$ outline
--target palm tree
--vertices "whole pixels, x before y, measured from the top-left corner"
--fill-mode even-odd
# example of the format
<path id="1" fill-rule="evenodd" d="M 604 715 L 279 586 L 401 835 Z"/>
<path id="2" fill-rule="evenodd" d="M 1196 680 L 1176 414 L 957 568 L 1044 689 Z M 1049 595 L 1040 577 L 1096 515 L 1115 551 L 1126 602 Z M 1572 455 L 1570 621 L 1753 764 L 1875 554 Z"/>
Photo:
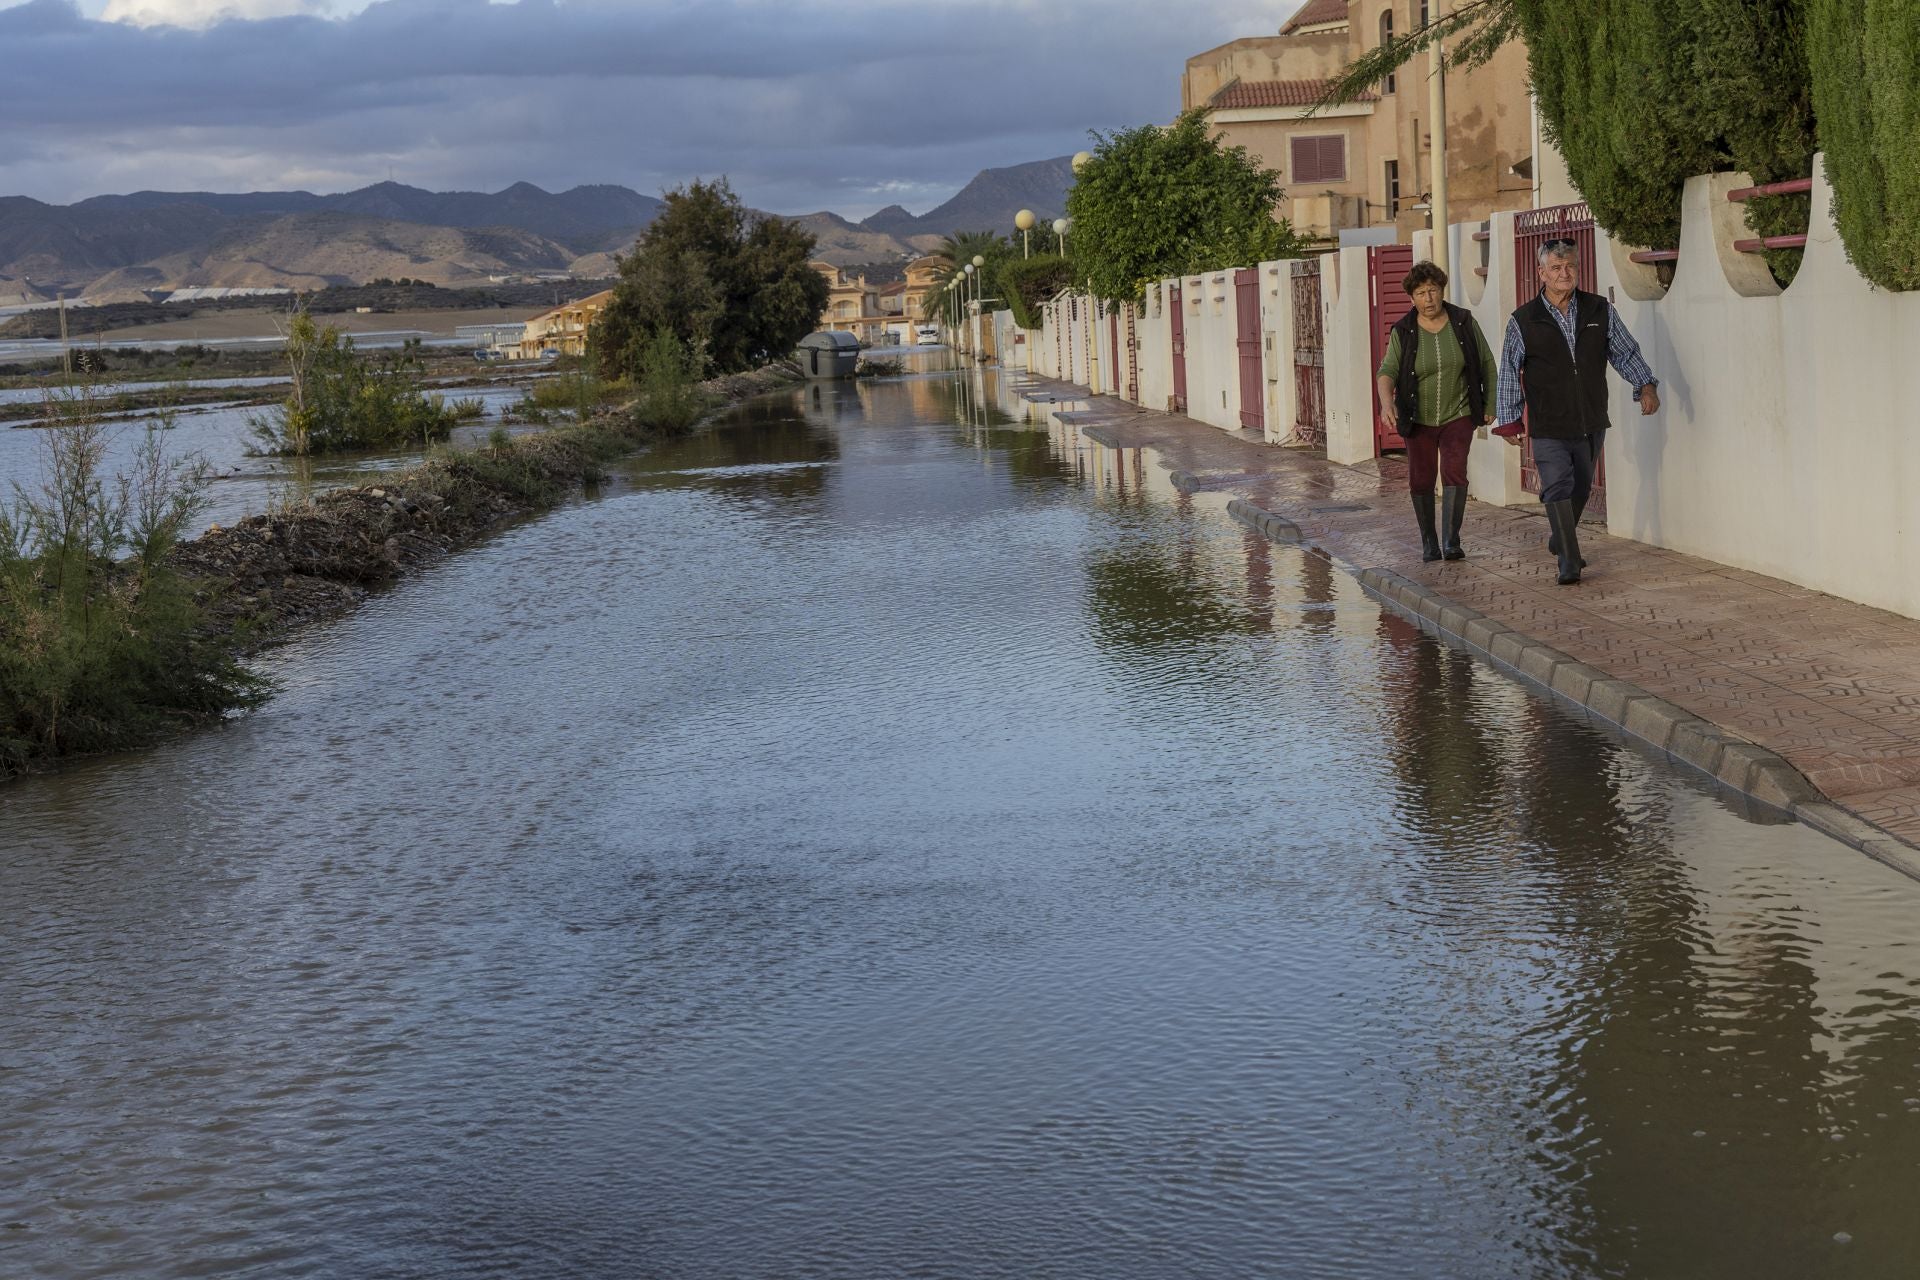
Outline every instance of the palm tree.
<path id="1" fill-rule="evenodd" d="M 944 291 L 949 281 L 977 256 L 986 259 L 988 272 L 1000 260 L 1011 253 L 1011 243 L 1006 237 L 987 231 L 957 231 L 946 236 L 927 256 L 941 260 L 943 265 L 939 278 L 940 288 L 928 292 L 922 303 L 923 318 L 930 320 L 936 319 L 945 303 Z"/>

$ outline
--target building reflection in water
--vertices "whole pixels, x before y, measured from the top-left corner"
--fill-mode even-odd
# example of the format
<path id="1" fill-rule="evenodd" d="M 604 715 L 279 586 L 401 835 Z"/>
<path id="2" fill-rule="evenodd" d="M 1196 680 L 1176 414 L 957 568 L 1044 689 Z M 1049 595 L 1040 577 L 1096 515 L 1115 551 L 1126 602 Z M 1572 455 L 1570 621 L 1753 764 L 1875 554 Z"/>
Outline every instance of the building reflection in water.
<path id="1" fill-rule="evenodd" d="M 1482 1024 L 1519 1029 L 1530 1068 L 1515 1078 L 1515 1044 L 1460 1041 L 1435 1060 L 1463 1094 L 1509 1098 L 1542 1179 L 1534 1212 L 1551 1224 L 1553 1264 L 1575 1274 L 1722 1277 L 1907 1274 L 1920 1256 L 1920 1217 L 1892 1187 L 1911 1184 L 1920 1163 L 1920 1042 L 1911 948 L 1878 940 L 1914 937 L 1913 922 L 1887 917 L 1903 894 L 1864 866 L 1796 866 L 1794 846 L 1852 859 L 1798 827 L 1755 823 L 1751 845 L 1732 848 L 1700 831 L 1726 802 L 1605 733 L 1390 612 L 1380 619 L 1382 683 L 1391 691 L 1393 762 L 1400 820 L 1422 836 L 1405 851 L 1418 862 L 1408 904 L 1451 933 L 1458 960 L 1452 1024 L 1477 1004 L 1489 1011 Z M 1844 935 L 1879 955 L 1871 973 L 1848 956 Z"/>

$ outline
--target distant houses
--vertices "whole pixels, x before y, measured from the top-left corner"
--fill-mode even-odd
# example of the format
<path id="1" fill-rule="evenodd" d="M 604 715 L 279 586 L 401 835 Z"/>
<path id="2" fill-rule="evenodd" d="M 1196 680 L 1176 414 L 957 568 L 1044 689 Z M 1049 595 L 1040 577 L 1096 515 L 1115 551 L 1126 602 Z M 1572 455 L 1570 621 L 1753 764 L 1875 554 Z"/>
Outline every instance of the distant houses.
<path id="1" fill-rule="evenodd" d="M 490 326 L 494 331 L 493 340 L 485 346 L 497 358 L 513 360 L 546 358 L 565 355 L 582 356 L 586 354 L 590 326 L 611 301 L 614 291 L 609 289 L 559 305 L 526 321 L 523 326 L 502 325 Z"/>
<path id="2" fill-rule="evenodd" d="M 864 272 L 816 260 L 810 264 L 826 279 L 830 293 L 818 327 L 823 330 L 850 332 L 869 345 L 896 343 L 913 345 L 913 330 L 920 321 L 922 304 L 927 294 L 936 290 L 945 261 L 935 257 L 920 257 L 905 264 L 904 279 L 883 284 L 871 283 Z"/>

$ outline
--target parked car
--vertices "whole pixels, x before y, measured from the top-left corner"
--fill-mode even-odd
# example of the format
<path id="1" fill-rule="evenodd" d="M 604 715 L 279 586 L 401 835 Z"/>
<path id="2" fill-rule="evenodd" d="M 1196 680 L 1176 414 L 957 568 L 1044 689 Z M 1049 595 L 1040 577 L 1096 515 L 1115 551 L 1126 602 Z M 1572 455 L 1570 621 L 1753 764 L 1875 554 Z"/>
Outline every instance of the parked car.
<path id="1" fill-rule="evenodd" d="M 922 325 L 917 328 L 917 345 L 938 345 L 940 340 L 938 327 L 933 325 Z"/>

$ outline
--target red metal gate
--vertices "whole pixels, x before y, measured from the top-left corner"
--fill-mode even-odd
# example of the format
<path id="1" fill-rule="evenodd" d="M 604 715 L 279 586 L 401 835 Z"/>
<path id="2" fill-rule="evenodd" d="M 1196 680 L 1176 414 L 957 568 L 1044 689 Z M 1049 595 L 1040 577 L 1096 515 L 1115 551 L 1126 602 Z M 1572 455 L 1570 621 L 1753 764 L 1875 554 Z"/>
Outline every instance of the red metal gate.
<path id="1" fill-rule="evenodd" d="M 1297 442 L 1323 448 L 1326 443 L 1323 321 L 1321 298 L 1321 259 L 1316 257 L 1291 263 L 1293 314 L 1293 351 L 1295 402 L 1293 434 Z"/>
<path id="2" fill-rule="evenodd" d="M 1126 325 L 1127 376 L 1126 389 L 1126 399 L 1130 402 L 1138 404 L 1138 358 L 1137 309 L 1131 302 L 1125 305 Z"/>
<path id="3" fill-rule="evenodd" d="M 1235 273 L 1237 316 L 1237 343 L 1239 363 L 1239 417 L 1243 428 L 1264 429 L 1264 386 L 1261 344 L 1261 306 L 1257 268 L 1243 268 Z"/>
<path id="4" fill-rule="evenodd" d="M 1187 372 L 1185 354 L 1184 317 L 1181 286 L 1175 285 L 1170 288 L 1168 304 L 1171 315 L 1171 338 L 1173 393 L 1173 412 L 1184 413 L 1187 408 Z"/>
<path id="5" fill-rule="evenodd" d="M 1384 356 L 1392 326 L 1404 317 L 1412 302 L 1402 285 L 1412 265 L 1412 247 L 1405 245 L 1387 245 L 1370 248 L 1368 252 L 1371 311 L 1372 362 L 1368 368 L 1370 386 L 1374 381 L 1372 373 Z M 1388 449 L 1405 449 L 1405 440 L 1383 421 L 1376 388 L 1374 396 L 1374 428 L 1376 455 Z"/>
<path id="6" fill-rule="evenodd" d="M 1523 306 L 1539 293 L 1538 254 L 1541 245 L 1552 239 L 1572 239 L 1579 253 L 1578 288 L 1591 293 L 1598 291 L 1594 218 L 1584 202 L 1520 212 L 1515 216 L 1516 302 Z M 1524 491 L 1537 495 L 1541 490 L 1530 438 L 1522 438 L 1522 486 Z M 1604 519 L 1606 512 L 1603 457 L 1597 461 L 1594 487 L 1587 511 Z"/>

